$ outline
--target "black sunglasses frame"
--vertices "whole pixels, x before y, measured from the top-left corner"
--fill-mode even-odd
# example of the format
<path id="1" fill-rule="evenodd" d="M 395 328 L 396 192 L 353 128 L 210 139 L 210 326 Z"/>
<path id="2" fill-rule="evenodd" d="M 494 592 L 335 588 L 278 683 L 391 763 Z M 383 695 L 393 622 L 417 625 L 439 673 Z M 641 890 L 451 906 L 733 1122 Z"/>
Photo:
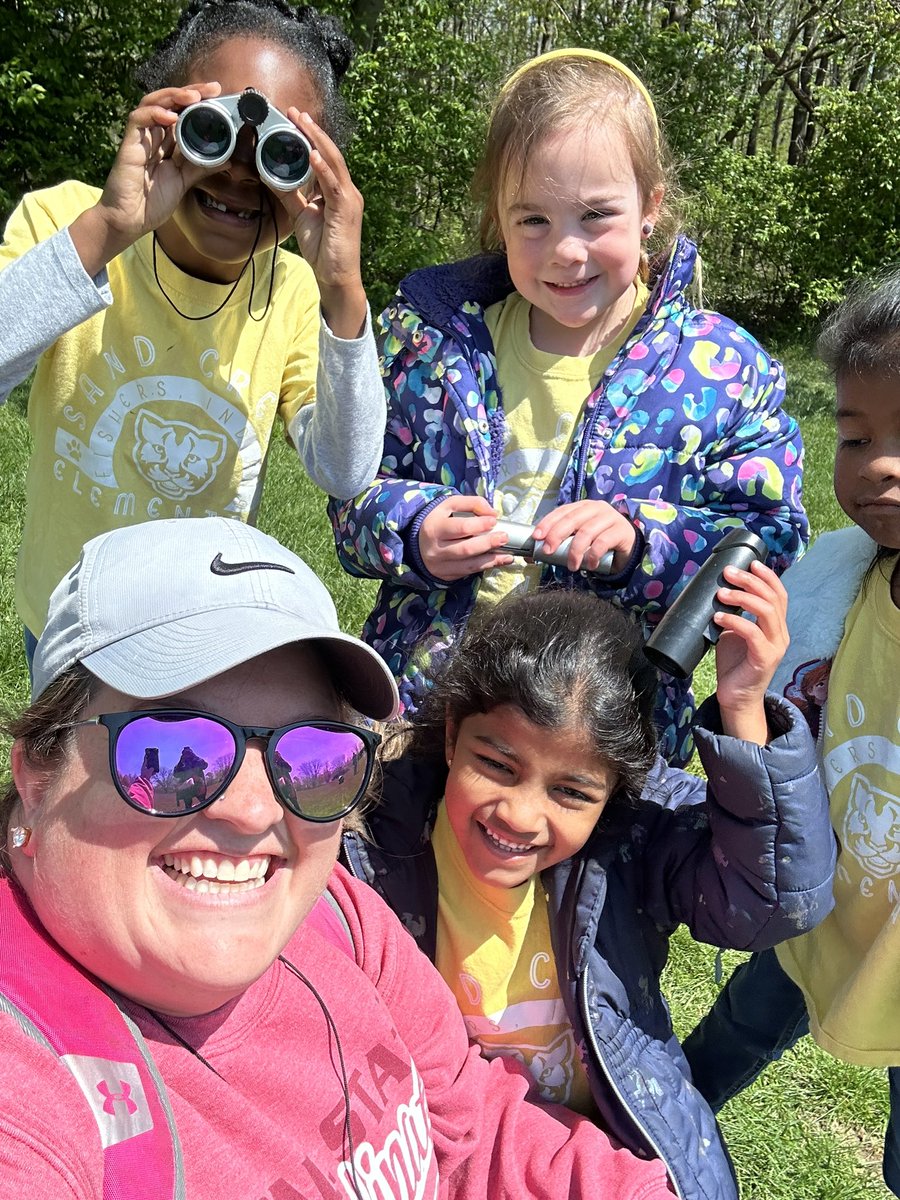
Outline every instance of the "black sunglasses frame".
<path id="1" fill-rule="evenodd" d="M 163 818 L 181 817 L 202 811 L 222 796 L 236 776 L 245 757 L 247 742 L 255 738 L 266 742 L 264 758 L 268 777 L 276 798 L 283 807 L 302 820 L 317 824 L 331 823 L 347 815 L 357 807 L 366 794 L 375 764 L 375 752 L 382 739 L 377 732 L 344 722 L 325 719 L 314 719 L 295 722 L 276 728 L 239 725 L 217 714 L 181 708 L 167 709 L 149 709 L 103 714 L 80 721 L 67 723 L 59 728 L 75 728 L 87 726 L 103 726 L 108 730 L 109 765 L 112 782 L 121 798 L 133 809 L 145 815 Z M 234 739 L 235 747 L 234 762 L 220 784 L 199 805 L 173 812 L 151 809 L 135 802 L 120 783 L 115 757 L 119 733 L 129 725 L 142 718 L 170 719 L 203 717 L 228 730 Z M 366 749 L 367 759 L 363 779 L 352 801 L 335 814 L 326 817 L 312 816 L 302 811 L 279 790 L 275 773 L 274 748 L 282 735 L 300 728 L 313 728 L 331 732 L 353 733 L 358 736 Z"/>

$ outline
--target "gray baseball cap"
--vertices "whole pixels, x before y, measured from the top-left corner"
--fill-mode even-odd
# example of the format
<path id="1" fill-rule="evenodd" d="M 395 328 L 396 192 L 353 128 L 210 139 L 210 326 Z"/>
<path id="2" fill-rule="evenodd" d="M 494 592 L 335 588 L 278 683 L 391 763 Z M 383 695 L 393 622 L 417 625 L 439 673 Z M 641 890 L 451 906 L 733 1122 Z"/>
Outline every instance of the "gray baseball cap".
<path id="1" fill-rule="evenodd" d="M 36 700 L 57 677 L 78 661 L 105 683 L 128 696 L 145 699 L 162 697 L 184 690 L 266 652 L 296 642 L 315 641 L 332 668 L 337 689 L 362 715 L 385 720 L 397 714 L 398 696 L 395 681 L 381 657 L 361 640 L 341 632 L 330 593 L 309 566 L 271 537 L 241 522 L 219 518 L 161 520 L 110 531 L 87 542 L 77 563 L 60 582 L 51 596 L 47 623 L 36 647 L 33 668 L 32 700 Z"/>

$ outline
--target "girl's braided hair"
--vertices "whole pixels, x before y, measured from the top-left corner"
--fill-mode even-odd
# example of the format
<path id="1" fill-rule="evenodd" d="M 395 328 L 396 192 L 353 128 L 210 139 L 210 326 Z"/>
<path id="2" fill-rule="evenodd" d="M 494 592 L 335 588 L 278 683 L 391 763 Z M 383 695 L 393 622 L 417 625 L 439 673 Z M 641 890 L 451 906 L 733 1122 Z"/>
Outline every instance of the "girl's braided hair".
<path id="1" fill-rule="evenodd" d="M 158 44 L 149 59 L 135 71 L 135 80 L 145 93 L 193 81 L 195 63 L 231 38 L 254 37 L 281 46 L 296 57 L 307 70 L 319 96 L 321 111 L 313 115 L 328 135 L 340 146 L 346 145 L 351 132 L 351 124 L 338 87 L 354 55 L 355 47 L 335 17 L 321 13 L 312 6 L 291 4 L 288 0 L 190 0 L 183 10 L 176 28 Z"/>

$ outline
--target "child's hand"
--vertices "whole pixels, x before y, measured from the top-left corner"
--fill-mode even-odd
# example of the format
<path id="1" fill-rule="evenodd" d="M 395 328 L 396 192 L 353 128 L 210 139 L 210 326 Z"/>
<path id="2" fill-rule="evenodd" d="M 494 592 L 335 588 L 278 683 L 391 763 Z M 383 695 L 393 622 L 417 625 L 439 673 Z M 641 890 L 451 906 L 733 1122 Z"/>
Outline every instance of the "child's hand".
<path id="1" fill-rule="evenodd" d="M 70 227 L 71 236 L 89 274 L 94 275 L 114 257 L 146 233 L 157 228 L 170 217 L 185 194 L 209 169 L 190 164 L 179 154 L 174 155 L 174 128 L 180 111 L 189 105 L 218 95 L 221 90 L 219 83 L 206 83 L 184 87 L 169 87 L 146 95 L 129 116 L 122 142 L 98 203 Z"/>
<path id="2" fill-rule="evenodd" d="M 630 521 L 605 501 L 585 500 L 559 506 L 542 518 L 534 529 L 533 537 L 544 542 L 543 550 L 550 554 L 569 536 L 574 537 L 566 559 L 568 570 L 596 570 L 603 556 L 610 550 L 614 552 L 613 572 L 622 570 L 631 554 L 637 537 L 637 531 Z"/>
<path id="3" fill-rule="evenodd" d="M 716 613 L 715 622 L 723 631 L 716 645 L 717 696 L 724 730 L 727 734 L 763 745 L 768 741 L 769 734 L 763 703 L 765 692 L 787 648 L 789 641 L 786 622 L 787 594 L 780 580 L 772 570 L 760 562 L 754 562 L 748 572 L 728 565 L 723 572 L 728 586 L 719 589 L 717 599 L 722 603 L 739 608 L 756 617 L 755 623 L 740 614 Z"/>
<path id="4" fill-rule="evenodd" d="M 361 277 L 360 253 L 363 207 L 363 197 L 354 184 L 340 150 L 309 114 L 291 106 L 286 114 L 311 144 L 310 162 L 315 176 L 312 193 L 305 196 L 302 189 L 292 193 L 279 193 L 278 198 L 292 219 L 300 253 L 313 269 L 319 286 L 322 308 L 331 330 L 338 336 L 349 338 L 358 336 L 365 322 L 366 300 Z"/>
<path id="5" fill-rule="evenodd" d="M 514 561 L 511 555 L 497 553 L 497 547 L 504 544 L 506 539 L 502 532 L 492 532 L 498 518 L 496 512 L 483 497 L 458 495 L 450 497 L 434 508 L 423 521 L 419 530 L 418 547 L 420 556 L 429 572 L 437 578 L 449 582 L 461 579 L 494 567 L 509 565 Z M 452 513 L 471 513 L 471 517 L 460 519 Z"/>

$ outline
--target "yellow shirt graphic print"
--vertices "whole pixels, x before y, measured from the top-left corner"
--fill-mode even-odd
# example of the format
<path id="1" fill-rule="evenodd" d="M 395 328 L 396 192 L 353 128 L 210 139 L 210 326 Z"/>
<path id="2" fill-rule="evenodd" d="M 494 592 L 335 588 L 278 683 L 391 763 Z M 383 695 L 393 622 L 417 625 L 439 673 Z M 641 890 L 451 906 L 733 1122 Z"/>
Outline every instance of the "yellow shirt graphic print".
<path id="1" fill-rule="evenodd" d="M 515 888 L 496 888 L 485 885 L 471 876 L 441 803 L 432 840 L 438 868 L 439 894 L 436 966 L 454 994 L 465 1021 L 470 1040 L 478 1044 L 486 1057 L 510 1056 L 522 1063 L 531 1073 L 543 1098 L 591 1116 L 593 1109 L 586 1074 L 561 995 L 552 949 L 546 899 L 538 876 Z"/>
<path id="2" fill-rule="evenodd" d="M 900 762 L 900 612 L 892 602 L 889 581 L 891 562 L 885 571 L 876 570 L 850 610 L 828 685 L 823 767 L 839 851 L 834 887 L 835 908 L 817 928 L 776 948 L 786 972 L 806 992 L 813 1037 L 832 1054 L 845 1061 L 870 1066 L 900 1066 Z"/>
<path id="3" fill-rule="evenodd" d="M 267 450 L 278 418 L 287 427 L 298 410 L 315 399 L 319 313 L 318 291 L 310 267 L 295 256 L 279 252 L 274 265 L 273 300 L 263 316 L 272 253 L 260 256 L 254 298 L 248 271 L 222 310 L 202 320 L 186 320 L 171 308 L 166 295 L 186 314 L 212 314 L 232 287 L 194 279 L 170 262 L 147 234 L 110 262 L 107 273 L 113 304 L 64 333 L 39 359 L 29 401 L 28 418 L 35 448 L 28 466 L 25 524 L 17 574 L 17 606 L 26 624 L 36 635 L 43 628 L 50 591 L 76 560 L 85 541 L 109 529 L 154 519 L 217 515 L 253 522 L 259 504 Z M 0 254 L 0 270 L 72 221 L 98 198 L 99 190 L 71 181 L 25 198 L 10 220 Z"/>

